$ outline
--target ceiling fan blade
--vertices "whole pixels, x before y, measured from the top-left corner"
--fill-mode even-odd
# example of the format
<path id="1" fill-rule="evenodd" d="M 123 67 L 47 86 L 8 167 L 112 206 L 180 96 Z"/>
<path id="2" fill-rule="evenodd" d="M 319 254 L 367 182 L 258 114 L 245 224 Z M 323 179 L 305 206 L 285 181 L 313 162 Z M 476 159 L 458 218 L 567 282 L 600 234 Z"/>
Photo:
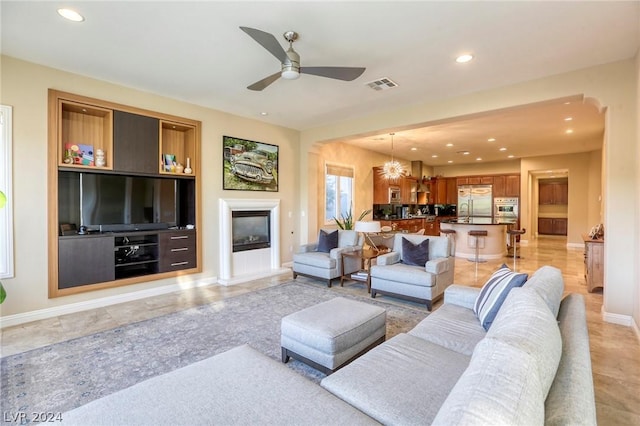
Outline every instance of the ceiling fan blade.
<path id="1" fill-rule="evenodd" d="M 300 67 L 300 73 L 310 74 L 325 77 L 347 81 L 351 81 L 359 77 L 367 69 L 360 67 L 336 67 L 324 66 L 322 67 Z"/>
<path id="2" fill-rule="evenodd" d="M 284 63 L 287 59 L 287 55 L 284 49 L 273 35 L 269 33 L 259 30 L 247 27 L 242 27 L 241 25 L 240 29 L 246 33 L 278 59 L 280 63 Z"/>
<path id="3" fill-rule="evenodd" d="M 281 72 L 277 72 L 259 81 L 258 81 L 247 87 L 250 90 L 256 91 L 260 91 L 264 89 L 281 77 Z"/>

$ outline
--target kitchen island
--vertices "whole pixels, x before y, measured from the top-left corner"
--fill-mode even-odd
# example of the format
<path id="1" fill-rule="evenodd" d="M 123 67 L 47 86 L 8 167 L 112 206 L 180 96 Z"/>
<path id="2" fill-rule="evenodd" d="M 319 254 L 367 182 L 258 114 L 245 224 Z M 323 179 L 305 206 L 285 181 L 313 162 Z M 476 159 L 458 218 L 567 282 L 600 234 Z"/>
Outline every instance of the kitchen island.
<path id="1" fill-rule="evenodd" d="M 469 231 L 487 231 L 488 236 L 479 238 L 479 257 L 486 259 L 498 259 L 507 255 L 507 227 L 514 225 L 514 221 L 481 217 L 459 218 L 441 221 L 440 226 L 440 230 L 449 229 L 456 230 L 455 256 L 468 259 L 475 259 L 475 237 L 467 235 Z"/>

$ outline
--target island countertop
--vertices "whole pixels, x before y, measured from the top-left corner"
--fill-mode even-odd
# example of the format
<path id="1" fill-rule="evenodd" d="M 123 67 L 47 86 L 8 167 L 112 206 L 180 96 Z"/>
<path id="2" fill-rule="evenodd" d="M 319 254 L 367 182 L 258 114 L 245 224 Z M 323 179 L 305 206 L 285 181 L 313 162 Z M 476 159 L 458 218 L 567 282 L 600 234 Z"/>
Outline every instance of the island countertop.
<path id="1" fill-rule="evenodd" d="M 454 218 L 442 220 L 441 223 L 445 223 L 461 225 L 511 225 L 516 223 L 515 219 L 496 218 L 484 217 L 477 217 L 463 218 L 457 217 L 459 218 Z"/>
<path id="2" fill-rule="evenodd" d="M 504 220 L 488 218 L 469 218 L 468 223 L 466 218 L 461 218 L 450 220 L 443 220 L 440 224 L 440 230 L 451 229 L 457 232 L 453 236 L 455 239 L 455 256 L 460 258 L 473 259 L 475 255 L 476 244 L 478 244 L 479 252 L 480 257 L 486 259 L 498 259 L 504 257 L 507 252 L 507 236 L 506 231 L 509 225 L 514 223 L 505 223 Z M 488 232 L 486 236 L 477 238 L 468 234 L 471 231 L 480 231 L 480 230 Z"/>

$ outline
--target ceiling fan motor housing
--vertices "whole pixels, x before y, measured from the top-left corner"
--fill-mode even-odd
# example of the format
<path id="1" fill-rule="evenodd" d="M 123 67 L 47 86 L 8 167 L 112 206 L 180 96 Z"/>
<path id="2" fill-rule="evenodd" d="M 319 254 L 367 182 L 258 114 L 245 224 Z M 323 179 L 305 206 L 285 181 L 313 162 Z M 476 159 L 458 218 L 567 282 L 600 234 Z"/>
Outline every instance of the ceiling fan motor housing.
<path id="1" fill-rule="evenodd" d="M 293 80 L 299 78 L 300 74 L 300 56 L 290 47 L 287 51 L 287 60 L 282 64 L 281 75 L 283 79 Z"/>

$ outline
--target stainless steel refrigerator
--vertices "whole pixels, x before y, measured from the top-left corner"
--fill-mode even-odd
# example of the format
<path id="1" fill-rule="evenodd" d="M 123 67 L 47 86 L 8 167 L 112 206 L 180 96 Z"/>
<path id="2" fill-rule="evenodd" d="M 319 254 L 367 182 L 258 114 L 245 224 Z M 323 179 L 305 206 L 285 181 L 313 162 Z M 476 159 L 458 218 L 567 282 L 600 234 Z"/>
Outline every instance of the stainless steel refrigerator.
<path id="1" fill-rule="evenodd" d="M 460 185 L 458 188 L 458 207 L 457 214 L 459 218 L 470 217 L 492 217 L 492 209 L 493 205 L 492 192 L 492 185 Z"/>

